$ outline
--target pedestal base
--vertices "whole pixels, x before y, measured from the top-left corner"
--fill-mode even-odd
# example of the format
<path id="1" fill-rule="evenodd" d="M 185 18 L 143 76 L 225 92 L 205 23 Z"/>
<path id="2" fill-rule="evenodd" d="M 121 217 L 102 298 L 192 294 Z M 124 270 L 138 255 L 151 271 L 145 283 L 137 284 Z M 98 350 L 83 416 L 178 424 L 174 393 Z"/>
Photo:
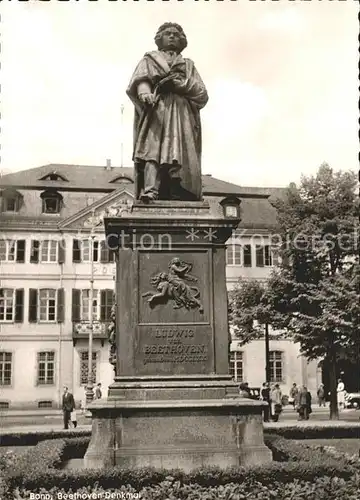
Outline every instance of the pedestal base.
<path id="1" fill-rule="evenodd" d="M 231 466 L 262 464 L 272 461 L 271 451 L 264 445 L 262 421 L 262 403 L 248 399 L 234 398 L 235 399 L 132 401 L 98 401 L 89 406 L 93 416 L 91 441 L 85 457 L 85 466 L 89 468 L 101 468 L 115 465 L 127 468 L 151 467 L 171 469 L 176 468 L 188 471 L 204 466 L 215 466 L 223 468 Z"/>

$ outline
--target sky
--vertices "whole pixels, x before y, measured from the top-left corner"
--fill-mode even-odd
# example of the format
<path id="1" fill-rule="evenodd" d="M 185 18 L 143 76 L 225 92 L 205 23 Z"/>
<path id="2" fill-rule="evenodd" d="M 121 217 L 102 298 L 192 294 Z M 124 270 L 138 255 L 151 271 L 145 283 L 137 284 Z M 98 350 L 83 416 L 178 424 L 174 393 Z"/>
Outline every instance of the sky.
<path id="1" fill-rule="evenodd" d="M 208 90 L 209 102 L 201 112 L 203 138 L 202 173 L 244 186 L 284 186 L 299 181 L 301 174 L 314 175 L 321 163 L 326 162 L 336 170 L 358 170 L 358 151 L 357 2 L 351 0 L 325 1 L 282 0 L 278 1 L 224 0 L 145 1 L 71 0 L 67 2 L 31 0 L 27 2 L 1 2 L 1 64 L 2 74 L 1 109 L 1 169 L 3 173 L 28 169 L 51 163 L 105 165 L 108 158 L 114 166 L 132 166 L 133 105 L 124 93 L 133 71 L 145 52 L 156 49 L 154 36 L 160 24 L 169 20 L 181 24 L 187 36 L 188 46 L 182 54 L 193 60 Z"/>

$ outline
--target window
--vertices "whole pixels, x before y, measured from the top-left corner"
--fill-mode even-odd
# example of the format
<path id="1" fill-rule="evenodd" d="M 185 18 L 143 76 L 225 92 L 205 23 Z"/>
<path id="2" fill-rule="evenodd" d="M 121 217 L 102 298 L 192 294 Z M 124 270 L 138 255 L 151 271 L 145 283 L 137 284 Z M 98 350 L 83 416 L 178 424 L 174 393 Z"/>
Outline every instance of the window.
<path id="1" fill-rule="evenodd" d="M 270 351 L 269 355 L 270 367 L 270 381 L 273 382 L 282 382 L 283 380 L 283 353 L 280 351 Z"/>
<path id="2" fill-rule="evenodd" d="M 42 200 L 42 213 L 49 214 L 53 214 L 60 213 L 62 198 L 61 194 L 57 192 L 52 190 L 48 190 L 48 191 L 43 192 L 40 196 Z"/>
<path id="3" fill-rule="evenodd" d="M 73 262 L 76 263 L 87 262 L 91 262 L 91 246 L 93 250 L 92 255 L 93 262 L 109 263 L 113 261 L 115 256 L 114 252 L 111 252 L 105 240 L 101 241 L 93 240 L 93 243 L 89 237 L 89 239 L 79 240 L 73 240 Z"/>
<path id="4" fill-rule="evenodd" d="M 110 183 L 117 183 L 128 184 L 133 183 L 133 180 L 130 178 L 123 175 L 120 175 L 111 180 Z"/>
<path id="5" fill-rule="evenodd" d="M 38 408 L 41 409 L 48 408 L 52 408 L 53 406 L 53 402 L 48 400 L 44 400 L 46 401 L 39 401 L 38 404 Z"/>
<path id="6" fill-rule="evenodd" d="M 248 244 L 243 246 L 243 263 L 244 267 L 251 267 L 252 265 L 252 258 L 251 245 Z"/>
<path id="7" fill-rule="evenodd" d="M 93 301 L 93 318 L 95 321 L 108 322 L 111 318 L 111 309 L 113 305 L 114 297 L 114 291 L 111 289 L 106 289 L 102 290 L 94 290 Z M 89 321 L 89 302 L 90 290 L 86 289 L 85 290 L 73 289 L 72 292 L 72 322 Z"/>
<path id="8" fill-rule="evenodd" d="M 68 180 L 63 176 L 54 171 L 55 172 L 52 172 L 39 179 L 39 180 L 44 181 L 63 181 L 67 182 Z"/>
<path id="9" fill-rule="evenodd" d="M 25 263 L 25 240 L 0 240 L 0 261 L 14 262 Z"/>
<path id="10" fill-rule="evenodd" d="M 57 262 L 61 264 L 65 262 L 65 246 L 66 248 L 65 240 L 58 241 L 54 240 L 45 240 L 41 241 L 37 240 L 32 240 L 31 242 L 30 263 L 39 263 L 39 261 L 43 263 L 52 263 Z"/>
<path id="11" fill-rule="evenodd" d="M 64 321 L 65 303 L 64 289 L 29 289 L 29 298 L 28 319 L 31 324 L 38 321 L 43 322 L 52 322 L 56 321 L 60 323 Z"/>
<path id="12" fill-rule="evenodd" d="M 227 205 L 225 208 L 225 215 L 228 217 L 238 217 L 238 209 L 236 206 L 232 205 Z"/>
<path id="13" fill-rule="evenodd" d="M 0 204 L 2 212 L 10 212 L 14 213 L 19 211 L 21 206 L 23 197 L 21 193 L 12 188 L 8 188 L 0 192 Z"/>
<path id="14" fill-rule="evenodd" d="M 9 212 L 16 212 L 17 210 L 17 199 L 14 197 L 7 197 L 9 198 L 4 198 L 4 204 L 3 202 L 4 211 Z"/>
<path id="15" fill-rule="evenodd" d="M 99 262 L 100 258 L 99 245 L 99 241 L 93 241 L 93 242 L 89 239 L 85 240 L 80 241 L 80 245 L 81 259 L 82 262 L 91 262 L 91 246 L 92 248 L 93 262 Z"/>
<path id="16" fill-rule="evenodd" d="M 57 257 L 58 243 L 57 241 L 49 240 L 45 240 L 40 242 L 40 262 L 44 263 L 57 262 Z"/>
<path id="17" fill-rule="evenodd" d="M 15 304 L 14 295 L 14 289 L 0 289 L 0 321 L 6 322 L 12 322 L 14 318 L 14 308 Z"/>
<path id="18" fill-rule="evenodd" d="M 251 249 L 251 245 L 242 245 L 234 243 L 228 245 L 226 249 L 226 261 L 227 265 L 237 265 L 247 267 L 251 267 L 252 263 Z"/>
<path id="19" fill-rule="evenodd" d="M 256 266 L 259 267 L 268 267 L 272 266 L 272 258 L 271 247 L 270 245 L 266 245 L 262 246 L 260 245 L 256 245 Z"/>
<path id="20" fill-rule="evenodd" d="M 43 201 L 43 207 L 42 209 L 43 213 L 59 213 L 60 211 L 60 201 L 58 198 L 52 197 L 50 198 L 44 198 Z"/>
<path id="21" fill-rule="evenodd" d="M 222 205 L 224 216 L 228 218 L 240 218 L 240 205 L 241 201 L 239 198 L 232 196 L 228 196 L 220 202 L 221 207 Z"/>
<path id="22" fill-rule="evenodd" d="M 243 381 L 243 353 L 239 351 L 231 351 L 230 353 L 229 366 L 229 372 L 232 377 L 236 382 L 240 382 Z"/>
<path id="23" fill-rule="evenodd" d="M 90 321 L 90 290 L 81 290 L 81 313 L 80 311 L 82 321 Z M 94 321 L 98 321 L 100 317 L 100 306 L 99 295 L 98 290 L 94 290 L 93 293 L 93 309 L 92 307 L 93 319 Z"/>
<path id="24" fill-rule="evenodd" d="M 12 353 L 8 352 L 0 352 L 0 386 L 10 386 L 12 381 Z"/>
<path id="25" fill-rule="evenodd" d="M 88 379 L 88 359 L 89 359 L 87 350 L 80 353 L 80 385 L 87 385 Z M 97 377 L 97 354 L 96 352 L 92 352 L 92 383 L 96 383 Z"/>
<path id="26" fill-rule="evenodd" d="M 23 322 L 24 298 L 24 289 L 4 289 L 0 289 L 0 322 Z"/>
<path id="27" fill-rule="evenodd" d="M 56 320 L 56 289 L 43 289 L 39 291 L 39 309 L 40 313 L 39 318 L 40 322 L 52 322 Z"/>
<path id="28" fill-rule="evenodd" d="M 39 385 L 50 385 L 54 384 L 55 360 L 55 352 L 39 352 L 38 355 L 37 383 Z"/>
<path id="29" fill-rule="evenodd" d="M 242 248 L 241 245 L 237 244 L 231 244 L 226 247 L 226 261 L 227 265 L 241 265 L 242 261 L 241 256 L 242 252 Z"/>

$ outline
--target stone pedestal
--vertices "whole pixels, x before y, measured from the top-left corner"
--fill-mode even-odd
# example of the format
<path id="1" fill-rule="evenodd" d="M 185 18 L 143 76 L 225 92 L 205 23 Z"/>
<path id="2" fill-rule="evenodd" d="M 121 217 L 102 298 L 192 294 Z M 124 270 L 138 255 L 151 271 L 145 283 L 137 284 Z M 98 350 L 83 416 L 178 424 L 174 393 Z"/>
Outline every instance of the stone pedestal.
<path id="1" fill-rule="evenodd" d="M 105 228 L 109 246 L 117 248 L 116 298 L 117 302 L 116 329 L 117 364 L 115 382 L 110 386 L 107 400 L 93 403 L 89 408 L 93 416 L 92 438 L 85 459 L 86 467 L 102 467 L 113 464 L 129 467 L 151 466 L 189 470 L 205 465 L 229 466 L 243 464 L 263 463 L 271 460 L 271 452 L 264 446 L 262 427 L 262 402 L 239 398 L 237 386 L 228 374 L 229 339 L 225 263 L 225 243 L 240 220 L 224 218 L 220 205 L 211 206 L 205 202 L 157 202 L 147 205 L 135 204 L 131 212 L 122 217 L 105 219 Z"/>

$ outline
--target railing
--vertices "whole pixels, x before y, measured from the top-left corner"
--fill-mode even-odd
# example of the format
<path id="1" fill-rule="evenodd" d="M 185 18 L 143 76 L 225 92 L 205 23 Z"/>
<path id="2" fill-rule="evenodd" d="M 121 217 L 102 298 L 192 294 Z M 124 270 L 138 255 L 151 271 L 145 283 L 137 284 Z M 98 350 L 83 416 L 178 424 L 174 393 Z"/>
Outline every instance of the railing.
<path id="1" fill-rule="evenodd" d="M 73 322 L 73 340 L 84 339 L 88 339 L 91 328 L 91 325 L 89 321 L 79 321 L 77 322 Z M 92 327 L 93 329 L 93 339 L 99 339 L 103 341 L 108 338 L 108 330 L 109 322 L 97 321 L 93 321 Z"/>

